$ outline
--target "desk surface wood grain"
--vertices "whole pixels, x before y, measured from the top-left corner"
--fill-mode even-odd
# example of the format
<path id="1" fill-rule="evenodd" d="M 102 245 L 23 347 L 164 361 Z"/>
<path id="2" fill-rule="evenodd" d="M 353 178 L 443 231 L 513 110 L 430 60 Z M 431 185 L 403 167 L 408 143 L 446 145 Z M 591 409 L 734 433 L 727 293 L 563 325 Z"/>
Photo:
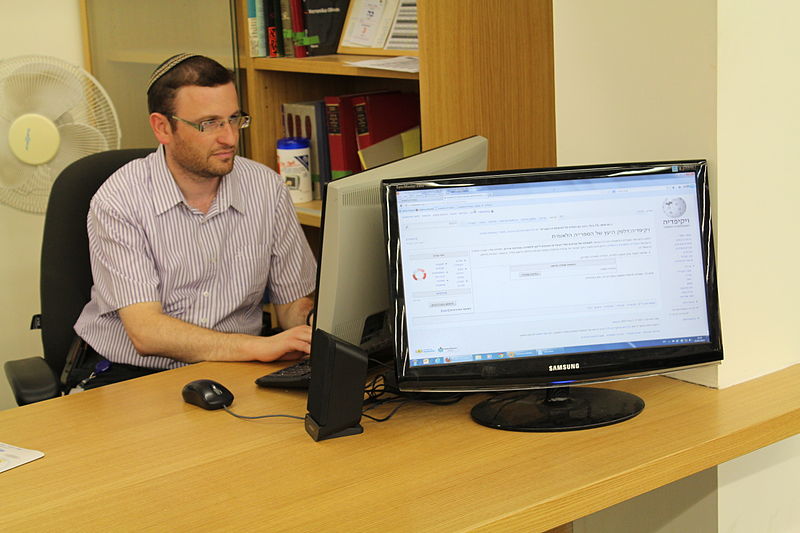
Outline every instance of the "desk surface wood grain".
<path id="1" fill-rule="evenodd" d="M 75 529 L 110 530 L 212 530 L 373 531 L 377 528 L 393 531 L 540 531 L 555 527 L 721 463 L 800 432 L 800 365 L 719 391 L 664 377 L 638 379 L 606 385 L 640 395 L 648 405 L 638 417 L 617 425 L 578 432 L 539 434 L 505 432 L 486 428 L 470 421 L 469 410 L 482 396 L 471 396 L 454 405 L 406 404 L 388 423 L 363 422 L 365 430 L 361 435 L 320 442 L 312 442 L 298 419 L 239 420 L 222 411 L 205 411 L 181 401 L 181 386 L 196 378 L 212 378 L 228 386 L 237 397 L 231 408 L 242 415 L 281 414 L 305 415 L 304 392 L 258 389 L 252 382 L 276 366 L 247 363 L 203 363 L 42 403 L 0 412 L 0 440 L 16 446 L 44 451 L 46 457 L 0 474 L 0 531 Z"/>

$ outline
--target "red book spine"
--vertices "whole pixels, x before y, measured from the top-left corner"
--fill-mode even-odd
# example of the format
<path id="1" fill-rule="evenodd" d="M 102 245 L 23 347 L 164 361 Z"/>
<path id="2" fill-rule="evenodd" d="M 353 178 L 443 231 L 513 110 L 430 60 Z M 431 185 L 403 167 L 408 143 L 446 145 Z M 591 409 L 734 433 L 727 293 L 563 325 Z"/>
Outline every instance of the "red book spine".
<path id="1" fill-rule="evenodd" d="M 267 28 L 268 36 L 268 49 L 270 57 L 280 57 L 277 44 L 278 43 L 277 39 L 278 39 L 276 27 L 272 26 Z"/>
<path id="2" fill-rule="evenodd" d="M 267 14 L 267 44 L 268 52 L 270 57 L 285 57 L 284 37 L 283 33 L 280 0 L 266 0 L 265 11 Z"/>
<path id="3" fill-rule="evenodd" d="M 363 96 L 355 98 L 353 104 L 355 122 L 357 149 L 361 150 L 375 143 L 374 136 L 371 131 L 370 124 L 375 122 L 374 116 L 370 119 L 368 107 L 367 98 Z"/>
<path id="4" fill-rule="evenodd" d="M 305 31 L 304 15 L 303 13 L 302 0 L 290 0 L 290 4 L 292 25 L 292 30 L 295 36 L 295 43 L 298 36 L 303 36 Z M 295 44 L 294 48 L 295 56 L 299 58 L 303 57 L 307 57 L 307 47 L 303 45 L 299 45 Z"/>
<path id="5" fill-rule="evenodd" d="M 376 143 L 420 125 L 420 112 L 418 96 L 414 94 L 395 92 L 357 96 L 353 101 L 358 149 L 362 150 Z"/>
<path id="6" fill-rule="evenodd" d="M 352 105 L 352 98 L 347 97 L 327 96 L 325 101 L 328 129 L 328 135 L 331 171 L 331 179 L 337 179 L 362 170 L 358 156 L 355 129 L 355 120 Z"/>

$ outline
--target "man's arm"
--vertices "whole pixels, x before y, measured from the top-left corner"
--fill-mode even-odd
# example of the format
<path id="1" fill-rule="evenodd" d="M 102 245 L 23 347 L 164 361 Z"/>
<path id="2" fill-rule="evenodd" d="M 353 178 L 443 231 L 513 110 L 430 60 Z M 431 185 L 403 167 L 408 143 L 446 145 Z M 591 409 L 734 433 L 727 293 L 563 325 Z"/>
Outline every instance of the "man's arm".
<path id="1" fill-rule="evenodd" d="M 310 295 L 298 299 L 292 302 L 285 304 L 273 304 L 276 314 L 278 325 L 285 330 L 300 325 L 311 325 L 306 322 L 315 303 Z"/>
<path id="2" fill-rule="evenodd" d="M 303 325 L 297 325 L 271 337 L 261 337 L 245 334 L 223 333 L 197 326 L 164 314 L 160 302 L 143 302 L 124 307 L 118 311 L 127 334 L 137 351 L 143 356 L 154 355 L 164 356 L 184 362 L 215 361 L 273 361 L 281 359 L 295 359 L 310 353 L 311 327 Z M 293 312 L 299 312 L 302 306 L 292 309 L 298 301 L 287 304 L 289 316 L 294 316 Z M 304 323 L 305 316 L 299 323 Z"/>

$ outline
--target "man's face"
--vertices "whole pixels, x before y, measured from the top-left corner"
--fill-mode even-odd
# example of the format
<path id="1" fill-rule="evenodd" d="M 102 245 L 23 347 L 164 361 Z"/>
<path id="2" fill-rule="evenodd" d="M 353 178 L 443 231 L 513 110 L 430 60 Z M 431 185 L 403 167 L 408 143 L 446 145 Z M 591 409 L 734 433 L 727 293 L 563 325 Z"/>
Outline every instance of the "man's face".
<path id="1" fill-rule="evenodd" d="M 190 125 L 177 120 L 171 142 L 168 148 L 168 157 L 186 173 L 198 178 L 212 178 L 221 177 L 229 173 L 232 169 L 239 137 L 239 129 L 226 125 L 213 131 L 200 132 Z M 198 124 L 207 120 L 224 120 L 240 112 L 236 90 L 233 83 L 214 87 L 186 86 L 178 89 L 174 102 L 174 115 L 181 118 Z"/>

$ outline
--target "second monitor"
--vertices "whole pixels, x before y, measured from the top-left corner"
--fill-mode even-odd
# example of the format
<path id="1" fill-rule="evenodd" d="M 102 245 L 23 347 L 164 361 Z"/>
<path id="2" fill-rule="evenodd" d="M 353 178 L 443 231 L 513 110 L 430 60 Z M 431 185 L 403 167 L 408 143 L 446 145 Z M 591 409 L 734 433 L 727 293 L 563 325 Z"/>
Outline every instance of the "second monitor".
<path id="1" fill-rule="evenodd" d="M 369 353 L 389 341 L 387 314 L 389 304 L 387 267 L 382 226 L 380 187 L 382 179 L 418 176 L 426 176 L 483 171 L 487 169 L 488 143 L 485 137 L 475 136 L 330 182 L 327 186 L 323 200 L 322 213 L 320 262 L 318 272 L 314 326 L 363 349 Z"/>

